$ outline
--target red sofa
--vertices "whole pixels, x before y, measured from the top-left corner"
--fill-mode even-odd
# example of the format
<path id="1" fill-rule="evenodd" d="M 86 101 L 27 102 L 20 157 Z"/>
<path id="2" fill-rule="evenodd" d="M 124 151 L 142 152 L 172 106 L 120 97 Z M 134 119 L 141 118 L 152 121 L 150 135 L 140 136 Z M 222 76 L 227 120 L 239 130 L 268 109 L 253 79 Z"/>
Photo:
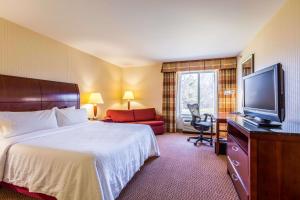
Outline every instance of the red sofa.
<path id="1" fill-rule="evenodd" d="M 150 125 L 156 135 L 163 134 L 164 132 L 164 122 L 162 116 L 156 114 L 156 112 L 154 108 L 146 108 L 148 109 L 143 109 L 123 110 L 107 110 L 105 119 L 102 121 L 108 122 L 129 123 Z"/>

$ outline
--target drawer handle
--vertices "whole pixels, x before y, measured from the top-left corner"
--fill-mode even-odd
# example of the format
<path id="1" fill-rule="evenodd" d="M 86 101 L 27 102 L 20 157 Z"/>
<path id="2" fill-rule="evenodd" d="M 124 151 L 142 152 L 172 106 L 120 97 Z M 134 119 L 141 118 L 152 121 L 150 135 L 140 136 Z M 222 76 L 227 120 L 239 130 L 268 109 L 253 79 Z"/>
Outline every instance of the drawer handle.
<path id="1" fill-rule="evenodd" d="M 239 149 L 238 147 L 234 146 L 232 146 L 232 150 L 237 152 Z"/>
<path id="2" fill-rule="evenodd" d="M 234 181 L 238 181 L 238 176 L 237 178 L 236 174 L 233 173 L 231 176 Z"/>
<path id="3" fill-rule="evenodd" d="M 237 161 L 235 160 L 234 160 L 232 160 L 232 164 L 237 167 L 241 164 Z"/>

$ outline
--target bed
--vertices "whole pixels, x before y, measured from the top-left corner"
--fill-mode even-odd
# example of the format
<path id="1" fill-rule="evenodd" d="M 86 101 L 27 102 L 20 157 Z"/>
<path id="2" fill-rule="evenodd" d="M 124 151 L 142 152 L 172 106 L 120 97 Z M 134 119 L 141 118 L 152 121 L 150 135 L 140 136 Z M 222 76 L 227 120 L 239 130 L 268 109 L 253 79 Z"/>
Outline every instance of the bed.
<path id="1" fill-rule="evenodd" d="M 22 135 L 0 140 L 0 185 L 35 198 L 50 200 L 56 199 L 61 200 L 93 200 L 97 199 L 110 200 L 117 198 L 121 191 L 149 157 L 159 156 L 159 150 L 156 139 L 151 128 L 145 125 L 109 123 L 97 121 L 90 121 L 84 123 L 52 129 L 37 131 Z M 65 83 L 0 75 L 0 111 L 29 111 L 49 109 L 56 107 L 62 108 L 72 106 L 79 108 L 79 90 L 76 84 Z"/>

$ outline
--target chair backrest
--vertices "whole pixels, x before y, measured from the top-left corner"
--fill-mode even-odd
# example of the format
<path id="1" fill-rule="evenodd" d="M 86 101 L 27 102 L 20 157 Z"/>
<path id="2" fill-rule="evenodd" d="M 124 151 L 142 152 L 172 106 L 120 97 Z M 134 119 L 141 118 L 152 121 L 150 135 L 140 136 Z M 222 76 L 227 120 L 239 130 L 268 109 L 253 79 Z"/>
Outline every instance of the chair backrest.
<path id="1" fill-rule="evenodd" d="M 198 130 L 201 130 L 199 129 L 200 127 L 202 131 L 206 131 L 210 128 L 212 128 L 213 122 L 213 115 L 205 113 L 204 115 L 204 119 L 202 119 L 200 113 L 199 108 L 199 104 L 187 104 L 187 106 L 192 115 L 192 118 L 191 125 Z M 210 119 L 210 121 L 207 120 Z"/>
<path id="2" fill-rule="evenodd" d="M 197 118 L 201 120 L 201 118 L 199 110 L 199 104 L 187 104 L 187 106 L 192 115 L 192 125 L 197 119 Z"/>
<path id="3" fill-rule="evenodd" d="M 193 117 L 194 116 L 200 117 L 199 106 L 199 104 L 187 104 L 187 106 Z"/>

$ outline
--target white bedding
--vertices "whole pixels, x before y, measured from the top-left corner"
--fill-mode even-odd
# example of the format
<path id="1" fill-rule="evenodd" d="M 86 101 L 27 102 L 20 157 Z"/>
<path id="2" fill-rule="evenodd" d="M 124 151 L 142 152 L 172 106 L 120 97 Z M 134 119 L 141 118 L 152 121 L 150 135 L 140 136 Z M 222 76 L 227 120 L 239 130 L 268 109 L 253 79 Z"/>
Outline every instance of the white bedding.
<path id="1" fill-rule="evenodd" d="M 151 128 L 145 125 L 96 122 L 89 122 L 66 127 L 62 127 L 49 130 L 35 132 L 10 138 L 0 140 L 0 180 L 19 186 L 28 188 L 32 192 L 38 192 L 53 196 L 60 200 L 101 200 L 111 200 L 116 198 L 128 182 L 143 164 L 146 159 L 152 156 L 159 156 L 159 151 L 156 139 Z"/>

